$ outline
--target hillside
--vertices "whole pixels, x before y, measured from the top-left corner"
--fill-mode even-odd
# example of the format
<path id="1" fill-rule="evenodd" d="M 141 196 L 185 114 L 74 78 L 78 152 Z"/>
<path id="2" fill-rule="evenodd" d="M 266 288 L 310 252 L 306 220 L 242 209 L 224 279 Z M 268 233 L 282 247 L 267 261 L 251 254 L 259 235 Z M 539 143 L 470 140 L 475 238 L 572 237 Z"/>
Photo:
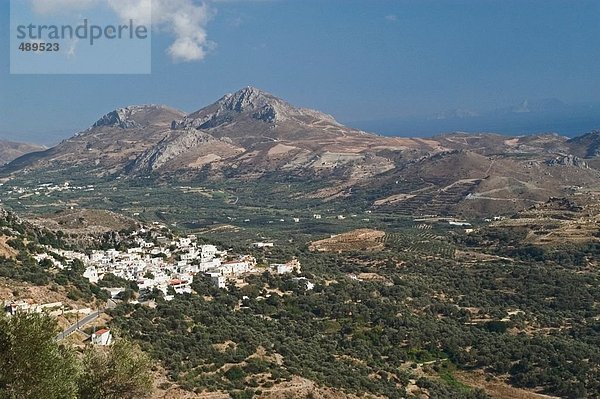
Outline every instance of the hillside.
<path id="1" fill-rule="evenodd" d="M 11 141 L 0 140 L 0 165 L 3 165 L 12 161 L 17 158 L 29 153 L 43 150 L 45 148 L 43 147 L 31 144 L 11 142 Z"/>
<path id="2" fill-rule="evenodd" d="M 103 116 L 88 129 L 62 142 L 56 146 L 44 151 L 26 155 L 17 159 L 6 166 L 5 170 L 11 172 L 25 169 L 34 170 L 70 168 L 81 168 L 99 175 L 121 171 L 126 163 L 140 155 L 143 151 L 156 145 L 168 132 L 172 120 L 182 117 L 184 113 L 167 107 L 156 105 L 144 105 L 127 107 L 113 111 Z"/>

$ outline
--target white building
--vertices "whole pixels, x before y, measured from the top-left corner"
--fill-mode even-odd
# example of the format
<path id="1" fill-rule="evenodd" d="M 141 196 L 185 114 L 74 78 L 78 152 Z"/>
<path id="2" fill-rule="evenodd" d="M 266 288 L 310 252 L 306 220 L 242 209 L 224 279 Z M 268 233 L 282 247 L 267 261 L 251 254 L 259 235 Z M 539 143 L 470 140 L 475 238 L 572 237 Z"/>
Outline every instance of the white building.
<path id="1" fill-rule="evenodd" d="M 178 279 L 174 279 L 169 281 L 169 286 L 172 287 L 177 294 L 192 293 L 192 290 L 190 286 L 191 282 L 189 281 Z"/>
<path id="2" fill-rule="evenodd" d="M 215 277 L 211 277 L 211 280 L 216 287 L 221 289 L 225 289 L 226 287 L 226 281 L 225 277 L 221 276 L 217 276 Z"/>
<path id="3" fill-rule="evenodd" d="M 203 245 L 200 247 L 201 253 L 201 258 L 203 262 L 205 261 L 209 261 L 213 259 L 218 251 L 217 250 L 216 246 L 212 245 Z"/>
<path id="4" fill-rule="evenodd" d="M 250 265 L 248 261 L 242 260 L 232 261 L 222 263 L 219 268 L 223 275 L 233 275 L 248 272 L 250 269 Z"/>
<path id="5" fill-rule="evenodd" d="M 203 261 L 199 263 L 198 269 L 200 272 L 204 272 L 210 269 L 217 268 L 221 265 L 221 259 L 219 258 L 215 258 L 209 261 Z"/>
<path id="6" fill-rule="evenodd" d="M 95 284 L 99 281 L 99 277 L 98 272 L 95 266 L 88 266 L 83 274 L 83 277 L 88 279 L 90 282 Z"/>
<path id="7" fill-rule="evenodd" d="M 102 329 L 93 333 L 91 337 L 91 343 L 94 345 L 109 345 L 112 343 L 113 339 L 109 329 Z"/>
<path id="8" fill-rule="evenodd" d="M 226 288 L 226 278 L 218 271 L 213 271 L 206 273 L 210 276 L 212 284 L 218 288 L 222 289 Z"/>
<path id="9" fill-rule="evenodd" d="M 293 260 L 284 264 L 271 264 L 270 267 L 271 271 L 277 274 L 288 274 L 294 272 L 294 271 L 299 272 L 301 271 L 301 267 L 300 263 L 297 259 L 293 259 Z"/>
<path id="10" fill-rule="evenodd" d="M 184 237 L 186 238 L 180 238 L 177 243 L 177 246 L 180 248 L 186 248 L 190 246 L 192 241 L 190 238 Z"/>
<path id="11" fill-rule="evenodd" d="M 108 292 L 113 299 L 115 298 L 121 293 L 125 291 L 125 288 L 119 287 L 116 287 L 112 288 L 104 288 L 104 290 Z"/>

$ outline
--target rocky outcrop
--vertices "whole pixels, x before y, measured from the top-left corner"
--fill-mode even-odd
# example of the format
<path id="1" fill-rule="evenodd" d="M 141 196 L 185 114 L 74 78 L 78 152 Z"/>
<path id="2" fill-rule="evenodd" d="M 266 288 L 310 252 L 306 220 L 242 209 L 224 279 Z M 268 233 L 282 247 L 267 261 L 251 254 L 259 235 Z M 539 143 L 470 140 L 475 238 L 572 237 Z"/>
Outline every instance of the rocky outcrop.
<path id="1" fill-rule="evenodd" d="M 92 125 L 92 128 L 107 126 L 125 128 L 131 128 L 140 126 L 140 124 L 130 118 L 133 111 L 134 107 L 129 107 L 127 108 L 122 108 L 111 112 L 105 115 Z"/>
<path id="2" fill-rule="evenodd" d="M 166 137 L 154 147 L 142 154 L 133 164 L 131 169 L 137 171 L 145 171 L 150 172 L 159 169 L 169 161 L 188 151 L 191 148 L 213 141 L 218 141 L 212 135 L 195 130 L 186 130 L 175 133 L 175 132 Z"/>
<path id="3" fill-rule="evenodd" d="M 136 105 L 117 109 L 105 115 L 92 125 L 90 129 L 104 127 L 114 127 L 124 129 L 137 128 L 162 123 L 167 125 L 171 122 L 171 118 L 175 118 L 183 116 L 181 112 L 162 105 Z M 164 120 L 165 116 L 170 120 Z"/>
<path id="4" fill-rule="evenodd" d="M 549 165 L 560 165 L 565 166 L 582 168 L 587 169 L 588 165 L 584 160 L 576 156 L 570 154 L 565 156 L 560 156 L 554 159 L 548 160 L 547 163 Z"/>
<path id="5" fill-rule="evenodd" d="M 138 174 L 143 173 L 150 173 L 158 170 L 166 166 L 170 161 L 181 164 L 177 166 L 183 166 L 187 163 L 177 162 L 183 159 L 188 159 L 193 162 L 197 157 L 210 154 L 214 155 L 216 159 L 220 158 L 219 154 L 236 154 L 243 151 L 243 149 L 238 149 L 232 145 L 230 140 L 226 138 L 219 139 L 214 137 L 207 133 L 193 129 L 180 130 L 172 131 L 154 147 L 149 149 L 131 163 L 127 171 Z"/>

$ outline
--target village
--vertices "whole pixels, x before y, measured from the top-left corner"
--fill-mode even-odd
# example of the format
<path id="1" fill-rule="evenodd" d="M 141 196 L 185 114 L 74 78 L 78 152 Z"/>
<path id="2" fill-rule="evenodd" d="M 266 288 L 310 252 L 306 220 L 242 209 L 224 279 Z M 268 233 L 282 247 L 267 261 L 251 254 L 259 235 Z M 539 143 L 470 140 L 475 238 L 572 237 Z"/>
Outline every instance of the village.
<path id="1" fill-rule="evenodd" d="M 156 243 L 138 236 L 133 239 L 137 245 L 124 251 L 112 249 L 104 251 L 94 251 L 88 256 L 78 257 L 87 266 L 83 276 L 91 282 L 96 283 L 109 273 L 126 280 L 136 282 L 141 293 L 155 289 L 162 291 L 168 301 L 173 298 L 173 293 L 179 294 L 191 293 L 191 283 L 195 275 L 203 273 L 209 276 L 215 287 L 225 289 L 228 280 L 233 281 L 248 274 L 265 272 L 265 268 L 258 268 L 255 257 L 247 254 L 239 255 L 230 254 L 225 250 L 219 250 L 216 246 L 208 244 L 198 245 L 196 235 L 169 239 L 161 234 L 155 238 Z M 299 260 L 293 259 L 283 264 L 271 263 L 267 270 L 275 274 L 287 274 L 301 271 Z M 272 243 L 254 243 L 253 246 L 258 248 L 272 246 Z M 111 296 L 116 297 L 120 292 L 119 288 L 110 289 Z M 68 258 L 82 254 L 63 252 L 62 255 Z M 147 232 L 142 228 L 141 233 Z"/>
<path id="2" fill-rule="evenodd" d="M 192 283 L 195 275 L 202 274 L 208 277 L 213 285 L 219 289 L 228 289 L 228 284 L 243 285 L 245 276 L 267 272 L 278 275 L 297 273 L 301 271 L 300 262 L 294 258 L 285 263 L 275 263 L 258 265 L 255 257 L 248 254 L 231 254 L 226 250 L 220 250 L 213 244 L 199 244 L 197 236 L 175 237 L 162 224 L 150 227 L 141 227 L 127 237 L 128 244 L 126 249 L 93 250 L 86 253 L 47 247 L 46 251 L 33 256 L 36 261 L 48 263 L 59 269 L 69 269 L 76 261 L 85 268 L 83 275 L 90 283 L 97 284 L 107 276 L 115 277 L 132 282 L 138 287 L 139 295 L 132 303 L 152 303 L 144 299 L 157 290 L 161 292 L 164 299 L 170 301 L 178 294 L 193 294 Z M 2 303 L 6 314 L 13 315 L 19 312 L 30 313 L 47 313 L 52 316 L 64 315 L 70 313 L 86 315 L 91 318 L 96 311 L 88 307 L 76 309 L 72 309 L 61 302 L 41 303 L 21 300 Z M 106 287 L 102 287 L 109 295 L 113 304 L 120 299 L 126 287 Z M 95 333 L 91 337 L 92 343 L 96 343 L 98 337 L 105 344 L 112 342 L 110 335 Z M 271 242 L 257 242 L 251 244 L 251 248 L 269 248 L 275 245 Z M 298 280 L 306 280 L 306 288 L 311 289 L 315 286 L 303 277 L 294 277 Z"/>
<path id="3" fill-rule="evenodd" d="M 171 300 L 174 294 L 191 293 L 191 282 L 196 274 L 203 273 L 208 276 L 215 287 L 226 289 L 228 280 L 234 282 L 246 275 L 267 272 L 281 275 L 301 271 L 301 265 L 297 259 L 292 259 L 286 263 L 273 263 L 267 266 L 257 267 L 257 262 L 254 256 L 247 254 L 238 255 L 229 253 L 225 250 L 219 250 L 215 245 L 199 244 L 196 235 L 169 238 L 154 227 L 142 228 L 130 234 L 132 245 L 124 250 L 113 249 L 96 250 L 86 253 L 66 250 L 52 249 L 54 253 L 65 259 L 67 265 L 78 259 L 86 267 L 83 276 L 92 283 L 97 283 L 109 274 L 136 283 L 141 295 L 155 289 L 162 291 L 166 300 Z M 58 268 L 67 267 L 48 252 L 33 256 L 39 262 L 51 262 Z M 112 298 L 117 298 L 124 289 L 123 287 L 106 288 Z M 258 242 L 251 244 L 252 248 L 263 248 L 272 247 L 273 243 Z"/>

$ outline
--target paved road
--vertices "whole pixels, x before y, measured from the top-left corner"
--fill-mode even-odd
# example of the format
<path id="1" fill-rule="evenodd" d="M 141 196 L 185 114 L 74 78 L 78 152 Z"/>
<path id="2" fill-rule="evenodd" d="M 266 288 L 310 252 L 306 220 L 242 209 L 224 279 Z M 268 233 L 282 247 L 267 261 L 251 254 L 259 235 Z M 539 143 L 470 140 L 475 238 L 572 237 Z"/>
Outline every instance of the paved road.
<path id="1" fill-rule="evenodd" d="M 100 314 L 106 310 L 104 309 L 100 309 L 87 315 L 74 324 L 70 326 L 55 337 L 55 341 L 59 341 L 67 337 L 77 330 L 92 322 L 98 318 Z"/>

